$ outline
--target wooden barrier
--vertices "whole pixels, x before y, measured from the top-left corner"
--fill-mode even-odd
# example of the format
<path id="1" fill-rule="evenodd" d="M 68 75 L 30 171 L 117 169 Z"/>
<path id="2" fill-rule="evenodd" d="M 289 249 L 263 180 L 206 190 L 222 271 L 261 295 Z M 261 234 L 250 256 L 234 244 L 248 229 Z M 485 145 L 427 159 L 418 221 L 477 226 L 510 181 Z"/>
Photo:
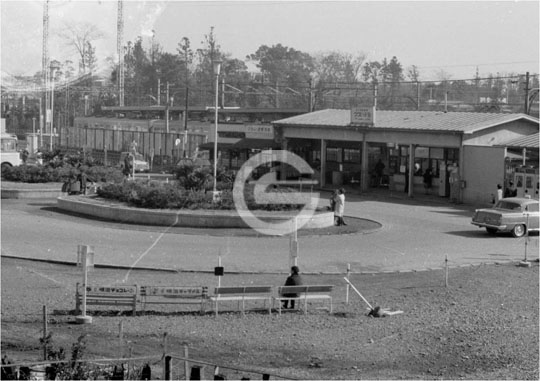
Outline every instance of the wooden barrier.
<path id="1" fill-rule="evenodd" d="M 89 305 L 127 306 L 132 308 L 133 317 L 136 315 L 136 308 L 138 292 L 138 289 L 136 285 L 112 285 L 108 286 L 96 285 L 86 285 L 86 304 Z M 77 315 L 81 313 L 82 294 L 81 285 L 77 283 L 76 288 L 75 309 Z"/>
<path id="2" fill-rule="evenodd" d="M 147 304 L 199 304 L 201 313 L 205 313 L 205 306 L 208 300 L 208 287 L 204 286 L 141 286 L 139 290 L 140 300 L 143 306 L 143 310 L 145 310 Z"/>

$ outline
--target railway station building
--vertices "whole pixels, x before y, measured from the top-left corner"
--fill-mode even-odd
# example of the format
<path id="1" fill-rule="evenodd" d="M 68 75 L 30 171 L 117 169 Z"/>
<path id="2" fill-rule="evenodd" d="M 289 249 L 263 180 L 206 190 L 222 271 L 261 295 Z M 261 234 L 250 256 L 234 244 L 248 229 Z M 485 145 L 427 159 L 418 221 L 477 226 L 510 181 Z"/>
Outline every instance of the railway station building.
<path id="1" fill-rule="evenodd" d="M 321 188 L 334 188 L 344 185 L 349 185 L 363 191 L 373 187 L 387 187 L 396 192 L 406 192 L 410 196 L 425 192 L 423 176 L 429 168 L 432 173 L 432 186 L 429 192 L 454 201 L 478 204 L 490 204 L 498 184 L 506 186 L 510 181 L 519 180 L 520 173 L 530 177 L 522 179 L 521 196 L 538 197 L 538 144 L 539 120 L 526 114 L 510 114 L 430 111 L 382 111 L 371 108 L 349 110 L 339 109 L 327 109 L 273 121 L 274 143 L 303 157 L 316 171 Z"/>

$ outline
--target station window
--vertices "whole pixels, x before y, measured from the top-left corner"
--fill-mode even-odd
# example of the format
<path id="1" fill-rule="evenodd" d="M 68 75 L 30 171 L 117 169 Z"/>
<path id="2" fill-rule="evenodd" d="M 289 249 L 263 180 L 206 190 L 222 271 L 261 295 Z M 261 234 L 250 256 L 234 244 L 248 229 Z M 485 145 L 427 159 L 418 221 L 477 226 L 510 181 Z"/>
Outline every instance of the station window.
<path id="1" fill-rule="evenodd" d="M 342 162 L 342 152 L 341 148 L 327 148 L 327 158 L 326 156 L 327 161 L 332 162 Z"/>
<path id="2" fill-rule="evenodd" d="M 343 151 L 344 162 L 360 163 L 360 150 L 358 149 L 354 149 L 345 148 Z"/>

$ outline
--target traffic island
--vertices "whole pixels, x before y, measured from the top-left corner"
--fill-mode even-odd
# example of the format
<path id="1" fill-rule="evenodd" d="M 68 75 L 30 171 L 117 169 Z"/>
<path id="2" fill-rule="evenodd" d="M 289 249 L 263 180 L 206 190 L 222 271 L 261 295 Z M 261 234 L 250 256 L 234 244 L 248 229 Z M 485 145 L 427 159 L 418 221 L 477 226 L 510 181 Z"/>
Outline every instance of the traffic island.
<path id="1" fill-rule="evenodd" d="M 6 181 L 2 180 L 1 185 L 1 199 L 20 199 L 57 198 L 66 195 L 66 193 L 61 191 L 63 183 L 30 183 Z"/>
<path id="2" fill-rule="evenodd" d="M 130 225 L 147 226 L 150 230 L 151 226 L 161 226 L 181 228 L 183 233 L 190 234 L 204 234 L 230 236 L 255 236 L 260 235 L 257 231 L 248 226 L 235 210 L 227 210 L 149 209 L 132 207 L 120 202 L 103 199 L 95 196 L 64 196 L 57 199 L 58 209 L 73 214 L 80 215 L 84 217 Z M 298 235 L 322 235 L 368 233 L 379 230 L 382 225 L 374 221 L 357 218 L 346 218 L 348 226 L 334 226 L 334 213 L 326 210 L 316 210 L 303 227 L 299 221 L 297 224 L 302 227 L 298 231 Z M 292 220 L 297 215 L 293 212 L 277 212 L 255 211 L 253 215 L 260 217 L 261 221 L 276 223 Z"/>

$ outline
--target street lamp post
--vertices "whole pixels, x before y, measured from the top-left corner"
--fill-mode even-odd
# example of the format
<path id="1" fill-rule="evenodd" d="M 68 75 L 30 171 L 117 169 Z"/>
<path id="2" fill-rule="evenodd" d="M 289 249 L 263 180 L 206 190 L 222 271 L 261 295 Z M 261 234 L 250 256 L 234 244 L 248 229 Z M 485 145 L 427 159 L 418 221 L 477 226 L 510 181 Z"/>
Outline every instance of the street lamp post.
<path id="1" fill-rule="evenodd" d="M 219 86 L 219 77 L 221 65 L 221 61 L 215 60 L 217 61 L 213 61 L 213 69 L 216 78 L 215 79 L 215 120 L 214 143 L 214 163 L 213 174 L 213 201 L 216 201 L 217 197 L 217 162 L 218 154 L 217 156 L 218 144 L 218 118 Z"/>

